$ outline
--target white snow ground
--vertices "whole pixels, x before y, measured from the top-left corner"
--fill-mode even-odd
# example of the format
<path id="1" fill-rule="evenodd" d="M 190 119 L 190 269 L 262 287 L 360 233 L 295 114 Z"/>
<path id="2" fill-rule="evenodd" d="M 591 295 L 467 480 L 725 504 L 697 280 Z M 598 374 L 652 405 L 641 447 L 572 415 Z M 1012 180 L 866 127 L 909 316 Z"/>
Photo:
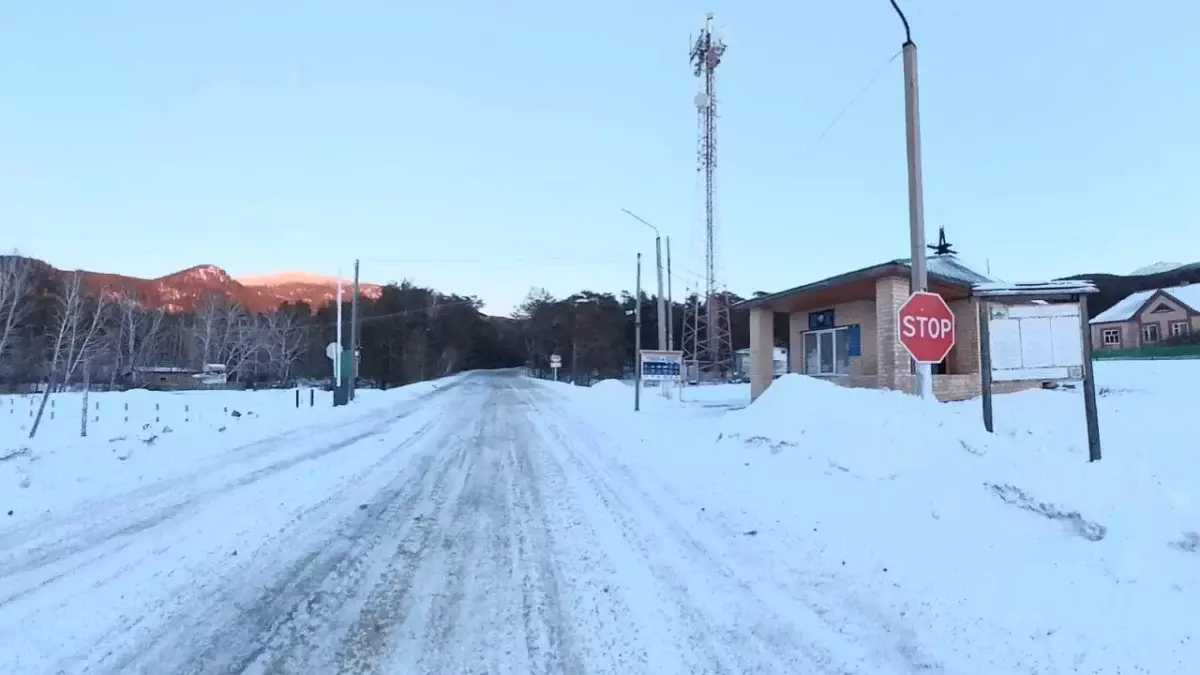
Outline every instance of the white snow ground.
<path id="1" fill-rule="evenodd" d="M 206 421 L 143 443 L 155 426 L 112 442 L 104 433 L 73 440 L 67 432 L 30 444 L 10 426 L 0 426 L 0 460 L 0 673 L 965 673 L 1194 673 L 1200 650 L 1193 636 L 1200 589 L 1200 520 L 1195 499 L 1200 467 L 1187 421 L 1196 409 L 1200 362 L 1098 363 L 1105 461 L 1087 464 L 1080 397 L 1074 392 L 1032 392 L 997 398 L 997 435 L 982 432 L 976 404 L 930 405 L 894 393 L 848 390 L 796 376 L 783 378 L 748 408 L 745 386 L 689 388 L 686 403 L 665 400 L 648 390 L 636 415 L 628 386 L 608 381 L 588 389 L 484 372 L 368 396 L 343 409 L 271 407 L 268 393 L 248 393 L 236 405 L 261 407 L 260 416 Z"/>

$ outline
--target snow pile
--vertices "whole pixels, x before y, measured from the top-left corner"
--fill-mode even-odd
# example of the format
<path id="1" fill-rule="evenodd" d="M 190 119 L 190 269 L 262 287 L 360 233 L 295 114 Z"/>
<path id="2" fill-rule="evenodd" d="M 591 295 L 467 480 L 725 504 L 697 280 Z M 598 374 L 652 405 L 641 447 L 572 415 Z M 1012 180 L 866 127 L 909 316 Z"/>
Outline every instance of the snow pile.
<path id="1" fill-rule="evenodd" d="M 645 475 L 658 475 L 735 532 L 753 532 L 754 558 L 773 571 L 767 576 L 793 588 L 852 589 L 849 602 L 901 623 L 947 672 L 1190 672 L 1200 652 L 1193 614 L 1200 601 L 1200 459 L 1185 420 L 1194 414 L 1200 362 L 1097 363 L 1103 462 L 1089 463 L 1080 391 L 1033 391 L 995 398 L 996 434 L 983 430 L 978 401 L 938 405 L 896 392 L 846 388 L 796 374 L 779 378 L 757 401 L 741 410 L 714 409 L 708 398 L 738 399 L 733 389 L 701 397 L 702 386 L 685 389 L 686 404 L 632 412 L 604 427 L 630 437 L 628 464 L 647 463 Z M 607 390 L 576 399 L 612 420 Z"/>
<path id="2" fill-rule="evenodd" d="M 1082 443 L 1068 446 L 1061 426 L 1058 435 L 1014 427 L 994 436 L 982 430 L 977 407 L 938 405 L 893 392 L 849 389 L 793 374 L 779 380 L 747 410 L 730 413 L 721 421 L 720 452 L 732 452 L 749 463 L 740 480 L 729 483 L 738 501 L 810 531 L 804 537 L 834 569 L 843 565 L 915 625 L 927 625 L 966 668 L 978 673 L 993 657 L 1008 662 L 1010 648 L 1027 655 L 1029 667 L 1078 667 L 1089 672 L 1104 672 L 1115 664 L 1139 664 L 1150 672 L 1178 672 L 1181 664 L 1200 655 L 1188 616 L 1200 602 L 1197 541 L 1200 523 L 1192 501 L 1200 480 L 1195 471 L 1172 489 L 1164 489 L 1156 473 L 1145 468 L 1155 457 L 1123 455 L 1115 442 L 1106 461 L 1088 464 Z M 1082 403 L 1076 393 L 1038 391 L 1012 397 L 1025 400 L 1025 420 L 1041 411 L 1061 414 L 1082 429 Z M 1188 454 L 1184 446 L 1157 446 L 1153 452 Z M 997 414 L 1014 416 L 1012 406 L 1001 406 Z M 1109 417 L 1116 438 L 1122 423 Z"/>
<path id="3" fill-rule="evenodd" d="M 593 384 L 588 388 L 592 391 L 603 395 L 618 396 L 633 396 L 632 384 L 616 379 L 604 379 Z"/>

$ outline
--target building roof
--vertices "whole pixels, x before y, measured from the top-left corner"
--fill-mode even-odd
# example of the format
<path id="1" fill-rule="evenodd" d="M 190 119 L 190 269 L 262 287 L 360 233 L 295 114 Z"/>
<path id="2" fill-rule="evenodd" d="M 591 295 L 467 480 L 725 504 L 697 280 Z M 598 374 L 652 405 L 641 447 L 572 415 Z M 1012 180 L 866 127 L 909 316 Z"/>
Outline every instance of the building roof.
<path id="1" fill-rule="evenodd" d="M 927 257 L 926 262 L 928 274 L 940 277 L 946 280 L 955 281 L 970 286 L 989 283 L 999 283 L 999 280 L 970 268 L 953 255 L 936 255 Z M 911 259 L 907 258 L 894 261 L 896 263 L 911 268 Z"/>
<path id="2" fill-rule="evenodd" d="M 891 275 L 905 275 L 911 272 L 911 258 L 901 258 L 892 260 L 869 267 L 737 303 L 734 307 L 741 309 L 749 309 L 797 293 L 831 287 L 864 279 L 881 277 Z M 946 283 L 962 286 L 968 289 L 977 284 L 986 283 L 994 283 L 998 280 L 970 268 L 952 254 L 927 256 L 926 261 L 927 274 L 931 277 Z"/>
<path id="3" fill-rule="evenodd" d="M 1090 324 L 1121 322 L 1133 319 L 1149 300 L 1160 291 L 1191 311 L 1200 312 L 1200 285 L 1183 285 L 1173 287 L 1140 291 L 1133 293 L 1090 320 Z"/>

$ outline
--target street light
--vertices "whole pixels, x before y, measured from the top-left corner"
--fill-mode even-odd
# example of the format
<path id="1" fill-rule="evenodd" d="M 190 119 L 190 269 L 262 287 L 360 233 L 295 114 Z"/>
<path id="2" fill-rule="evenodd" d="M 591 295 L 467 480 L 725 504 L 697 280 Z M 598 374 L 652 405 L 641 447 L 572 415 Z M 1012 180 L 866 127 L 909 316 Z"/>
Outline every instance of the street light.
<path id="1" fill-rule="evenodd" d="M 657 289 L 657 298 L 658 350 L 670 349 L 670 340 L 668 333 L 671 321 L 667 314 L 667 306 L 663 291 L 663 265 L 661 239 L 661 235 L 658 228 L 631 211 L 622 207 L 623 212 L 653 230 L 656 236 Z"/>
<path id="2" fill-rule="evenodd" d="M 906 140 L 911 259 L 911 273 L 910 292 L 922 292 L 927 290 L 927 272 L 925 254 L 923 195 L 919 119 L 919 107 L 916 45 L 911 40 L 911 28 L 904 14 L 895 0 L 888 0 L 904 26 L 905 40 L 902 46 L 905 95 Z M 931 363 L 915 363 L 916 387 L 918 396 L 928 400 L 934 400 Z"/>

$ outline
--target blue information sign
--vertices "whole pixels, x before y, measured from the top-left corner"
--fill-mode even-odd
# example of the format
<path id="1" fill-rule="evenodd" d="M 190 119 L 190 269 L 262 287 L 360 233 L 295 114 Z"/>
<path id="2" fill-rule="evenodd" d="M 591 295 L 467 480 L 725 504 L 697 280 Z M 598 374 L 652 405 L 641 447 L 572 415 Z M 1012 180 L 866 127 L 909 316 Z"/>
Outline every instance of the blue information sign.
<path id="1" fill-rule="evenodd" d="M 652 351 L 646 350 L 640 354 L 641 362 L 642 379 L 653 381 L 680 381 L 682 374 L 682 352 Z"/>

